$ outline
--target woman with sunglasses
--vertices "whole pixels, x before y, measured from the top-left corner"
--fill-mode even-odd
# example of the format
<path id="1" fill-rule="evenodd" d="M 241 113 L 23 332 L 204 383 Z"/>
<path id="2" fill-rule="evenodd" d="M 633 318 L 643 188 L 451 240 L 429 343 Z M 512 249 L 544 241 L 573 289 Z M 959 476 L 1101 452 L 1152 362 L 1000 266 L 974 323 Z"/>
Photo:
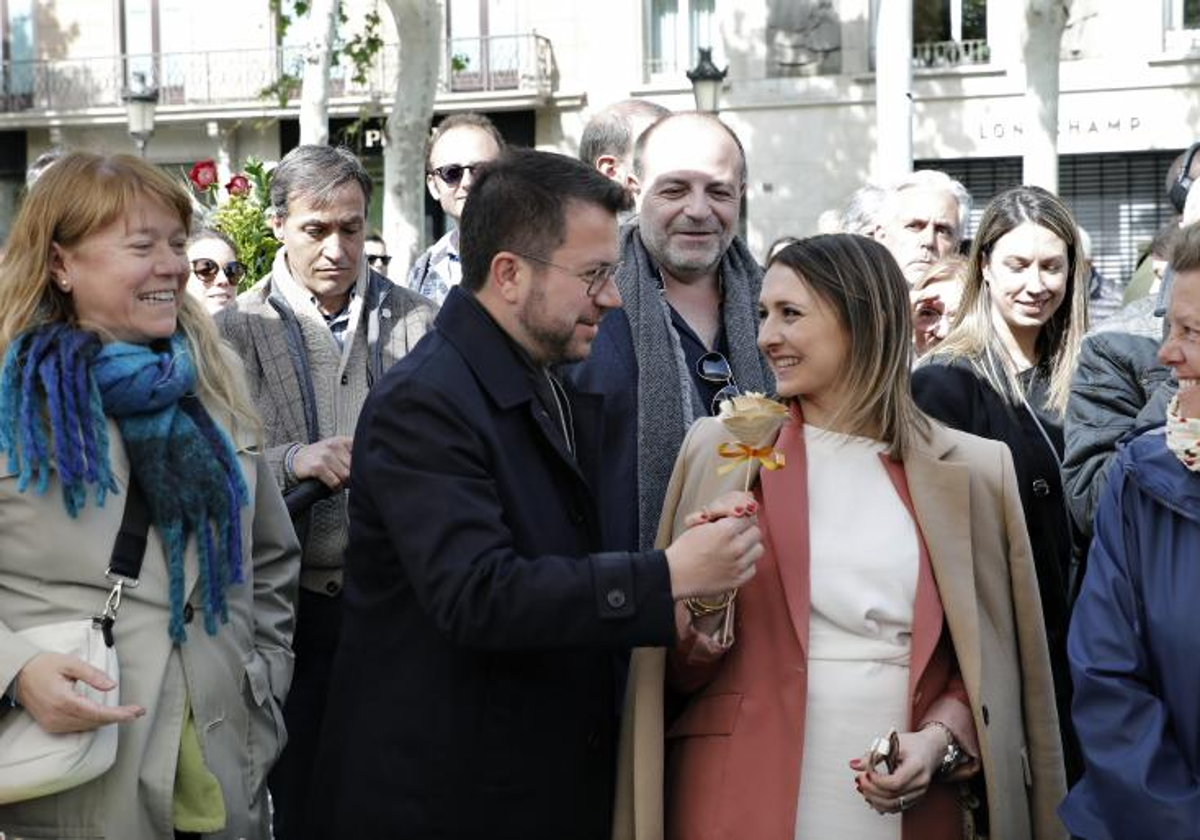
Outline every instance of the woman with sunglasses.
<path id="1" fill-rule="evenodd" d="M 953 428 L 1005 443 L 1012 454 L 1024 517 L 1033 550 L 1052 665 L 1069 780 L 1078 777 L 1078 752 L 1070 726 L 1070 678 L 1065 645 L 1070 612 L 1072 536 L 1060 473 L 1064 449 L 1063 422 L 1072 377 L 1087 322 L 1087 275 L 1075 220 L 1060 199 L 1040 187 L 1019 186 L 1000 194 L 985 208 L 971 249 L 959 312 L 946 339 L 931 351 L 913 377 L 914 396 L 923 410 Z"/>
<path id="2" fill-rule="evenodd" d="M 238 292 L 238 284 L 245 274 L 245 266 L 236 259 L 236 253 L 233 241 L 221 231 L 205 227 L 188 238 L 187 255 L 191 268 L 187 284 L 187 292 L 200 301 L 211 316 L 233 302 Z"/>
<path id="3" fill-rule="evenodd" d="M 634 652 L 623 729 L 614 837 L 728 840 L 818 838 L 865 840 L 951 840 L 980 834 L 1007 839 L 1064 837 L 1054 811 L 1065 792 L 1048 657 L 1030 549 L 1018 503 L 1011 457 L 1002 445 L 945 428 L 920 413 L 910 393 L 912 340 L 908 284 L 887 249 L 864 236 L 837 234 L 800 240 L 770 260 L 761 295 L 758 346 L 769 362 L 787 409 L 776 428 L 758 440 L 751 460 L 723 470 L 734 438 L 718 417 L 693 424 L 676 463 L 659 530 L 660 543 L 706 519 L 757 515 L 765 549 L 754 578 L 731 598 L 678 605 L 675 647 Z M 663 722 L 664 681 L 683 703 L 678 717 Z"/>

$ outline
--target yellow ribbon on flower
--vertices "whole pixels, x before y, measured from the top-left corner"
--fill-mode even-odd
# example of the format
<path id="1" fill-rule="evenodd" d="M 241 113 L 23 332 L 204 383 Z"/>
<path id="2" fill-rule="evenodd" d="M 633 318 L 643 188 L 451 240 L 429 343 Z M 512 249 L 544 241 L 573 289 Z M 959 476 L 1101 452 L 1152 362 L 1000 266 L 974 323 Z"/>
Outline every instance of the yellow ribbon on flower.
<path id="1" fill-rule="evenodd" d="M 723 443 L 718 446 L 718 455 L 723 458 L 732 459 L 732 462 L 719 467 L 717 471 L 718 475 L 724 475 L 737 468 L 741 464 L 757 460 L 764 469 L 771 470 L 782 468 L 785 464 L 784 453 L 776 452 L 772 446 L 760 447 L 754 447 L 741 443 Z"/>

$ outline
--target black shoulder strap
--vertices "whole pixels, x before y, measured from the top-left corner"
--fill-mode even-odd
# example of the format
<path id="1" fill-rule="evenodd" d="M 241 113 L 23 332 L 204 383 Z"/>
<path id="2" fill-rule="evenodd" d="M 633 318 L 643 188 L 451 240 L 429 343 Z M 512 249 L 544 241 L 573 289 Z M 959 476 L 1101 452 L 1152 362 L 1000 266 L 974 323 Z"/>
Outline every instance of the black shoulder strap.
<path id="1" fill-rule="evenodd" d="M 125 504 L 122 522 L 112 550 L 108 573 L 135 582 L 139 577 L 146 547 L 150 518 L 149 512 L 139 483 L 131 472 L 127 488 Z"/>

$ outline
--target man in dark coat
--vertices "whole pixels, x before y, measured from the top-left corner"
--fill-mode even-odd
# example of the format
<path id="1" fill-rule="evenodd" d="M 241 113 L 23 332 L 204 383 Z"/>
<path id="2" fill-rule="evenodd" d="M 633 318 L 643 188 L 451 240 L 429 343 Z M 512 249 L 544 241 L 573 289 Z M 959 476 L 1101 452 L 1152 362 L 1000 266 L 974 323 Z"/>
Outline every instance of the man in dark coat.
<path id="1" fill-rule="evenodd" d="M 623 299 L 623 310 L 604 321 L 593 353 L 568 374 L 578 388 L 605 396 L 605 471 L 597 485 L 606 545 L 634 550 L 652 548 L 669 479 L 688 426 L 698 417 L 707 416 L 724 399 L 740 391 L 772 392 L 774 382 L 756 343 L 762 271 L 737 232 L 747 175 L 745 154 L 738 136 L 715 116 L 706 113 L 688 112 L 666 115 L 643 131 L 635 144 L 632 179 L 642 200 L 636 224 L 625 225 L 621 233 L 621 267 L 615 279 Z"/>
<path id="2" fill-rule="evenodd" d="M 601 402 L 563 386 L 552 366 L 586 357 L 603 313 L 622 302 L 612 279 L 618 254 L 616 212 L 628 201 L 621 188 L 577 160 L 517 149 L 480 169 L 463 217 L 463 282 L 448 297 L 431 334 L 372 390 L 355 435 L 343 637 L 335 665 L 321 764 L 324 783 L 314 794 L 313 836 L 333 838 L 608 838 L 615 755 L 614 653 L 636 645 L 666 645 L 673 640 L 675 599 L 725 591 L 749 578 L 762 547 L 751 520 L 722 520 L 693 528 L 664 551 L 603 553 L 591 482 L 600 464 Z"/>

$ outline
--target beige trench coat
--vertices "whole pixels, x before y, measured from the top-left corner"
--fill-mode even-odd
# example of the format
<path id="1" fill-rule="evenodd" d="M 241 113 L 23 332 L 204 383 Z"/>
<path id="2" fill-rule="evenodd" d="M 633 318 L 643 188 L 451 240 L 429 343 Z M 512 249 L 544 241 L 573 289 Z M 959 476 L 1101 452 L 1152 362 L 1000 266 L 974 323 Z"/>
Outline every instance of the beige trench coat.
<path id="1" fill-rule="evenodd" d="M 169 607 L 167 567 L 158 533 L 151 527 L 138 588 L 125 590 L 114 633 L 120 669 L 120 702 L 144 706 L 146 715 L 121 727 L 116 765 L 99 779 L 59 794 L 0 807 L 0 830 L 9 837 L 104 838 L 108 840 L 173 840 L 172 803 L 174 776 L 182 729 L 185 697 L 189 697 L 206 764 L 220 781 L 228 816 L 226 830 L 211 837 L 254 840 L 270 837 L 265 778 L 286 740 L 280 709 L 291 679 L 293 660 L 291 648 L 300 551 L 281 494 L 262 456 L 238 440 L 238 457 L 251 499 L 242 516 L 244 582 L 228 589 L 230 621 L 210 637 L 203 627 L 194 539 L 188 542 L 184 588 L 193 617 L 186 625 L 187 642 L 176 647 L 168 635 Z M 53 471 L 47 494 L 17 493 L 17 479 L 7 469 L 7 456 L 0 456 L 0 686 L 7 686 L 36 651 L 13 633 L 30 626 L 90 616 L 102 607 L 109 590 L 104 574 L 123 513 L 129 465 L 116 423 L 109 421 L 110 462 L 121 493 L 97 508 L 92 497 L 75 520 L 66 513 L 57 476 Z"/>
<path id="2" fill-rule="evenodd" d="M 1055 812 L 1066 792 L 1058 724 L 1037 584 L 1011 457 L 1005 446 L 933 423 L 928 437 L 917 440 L 904 466 L 917 520 L 928 547 L 931 564 L 973 715 L 984 772 L 993 840 L 1057 840 L 1067 835 Z M 661 840 L 663 836 L 663 770 L 664 732 L 662 711 L 665 652 L 660 647 L 634 650 L 622 723 L 613 840 Z M 741 489 L 744 470 L 718 476 L 716 444 L 731 439 L 718 422 L 706 417 L 694 423 L 682 447 L 665 500 L 657 542 L 663 546 L 684 529 L 684 517 L 729 490 Z"/>

